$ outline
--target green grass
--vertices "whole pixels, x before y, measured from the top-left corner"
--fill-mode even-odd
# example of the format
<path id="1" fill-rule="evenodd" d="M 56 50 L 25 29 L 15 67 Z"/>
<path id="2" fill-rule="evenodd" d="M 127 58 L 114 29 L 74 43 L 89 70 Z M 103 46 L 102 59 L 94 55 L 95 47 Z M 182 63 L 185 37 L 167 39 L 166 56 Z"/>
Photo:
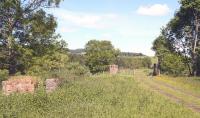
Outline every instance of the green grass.
<path id="1" fill-rule="evenodd" d="M 187 91 L 193 94 L 199 95 L 200 97 L 200 78 L 198 77 L 173 77 L 167 76 L 161 75 L 163 76 L 157 77 L 155 79 L 156 81 L 160 81 L 171 85 L 176 87 L 182 89 L 187 92 Z"/>
<path id="2" fill-rule="evenodd" d="M 132 76 L 128 75 L 127 76 L 121 75 L 112 76 L 105 74 L 103 75 L 97 75 L 90 78 L 82 79 L 77 80 L 66 83 L 59 89 L 52 93 L 48 94 L 41 90 L 39 90 L 34 94 L 28 94 L 24 95 L 16 94 L 9 96 L 4 96 L 0 93 L 0 117 L 16 117 L 23 118 L 32 117 L 36 118 L 40 117 L 57 118 L 61 117 L 70 118 L 129 118 L 133 117 L 138 118 L 196 118 L 200 117 L 200 114 L 192 112 L 191 110 L 185 108 L 181 105 L 176 104 L 161 96 L 155 93 L 153 93 L 139 86 L 139 83 L 134 80 Z"/>
<path id="3" fill-rule="evenodd" d="M 164 96 L 174 101 L 176 101 L 180 104 L 182 104 L 187 107 L 195 111 L 199 111 L 195 108 L 189 106 L 193 105 L 198 108 L 200 108 L 200 103 L 199 99 L 200 95 L 198 90 L 200 90 L 200 88 L 198 85 L 200 84 L 198 78 L 190 77 L 175 77 L 163 75 L 155 77 L 150 76 L 147 74 L 151 72 L 151 70 L 143 70 L 139 69 L 141 70 L 134 70 L 136 71 L 134 77 L 135 80 L 139 82 L 141 87 L 146 89 L 151 90 Z"/>

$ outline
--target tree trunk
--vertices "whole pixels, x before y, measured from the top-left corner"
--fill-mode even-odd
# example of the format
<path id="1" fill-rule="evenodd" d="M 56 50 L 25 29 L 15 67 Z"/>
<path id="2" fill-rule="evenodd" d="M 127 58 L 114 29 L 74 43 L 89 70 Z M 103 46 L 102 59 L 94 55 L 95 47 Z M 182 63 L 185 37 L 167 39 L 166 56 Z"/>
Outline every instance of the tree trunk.
<path id="1" fill-rule="evenodd" d="M 200 56 L 198 55 L 197 54 L 196 63 L 196 76 L 200 76 Z"/>
<path id="2" fill-rule="evenodd" d="M 17 68 L 16 63 L 15 52 L 14 54 L 11 50 L 11 56 L 10 54 L 8 61 L 9 59 L 9 75 L 11 75 L 11 76 L 16 74 L 16 66 Z"/>
<path id="3" fill-rule="evenodd" d="M 195 76 L 196 76 L 197 71 L 196 60 L 196 56 L 197 55 L 193 54 L 192 59 L 192 75 Z"/>
<path id="4" fill-rule="evenodd" d="M 198 20 L 199 22 L 197 14 L 195 14 L 195 25 L 194 23 L 195 27 L 195 35 L 193 44 L 192 57 L 192 70 L 193 68 L 192 73 L 193 76 L 197 76 L 197 68 L 198 70 L 197 65 L 198 60 L 197 56 L 197 52 L 196 51 L 198 38 L 199 28 L 199 24 Z"/>
<path id="5" fill-rule="evenodd" d="M 8 38 L 8 46 L 7 44 L 8 52 L 8 65 L 9 75 L 14 75 L 16 72 L 16 63 L 15 54 L 13 53 L 12 44 L 12 38 L 10 35 Z"/>
<path id="6" fill-rule="evenodd" d="M 188 59 L 186 55 L 185 57 L 185 62 L 183 62 L 187 65 L 189 73 L 189 76 L 192 76 L 192 73 L 190 63 L 189 64 Z"/>

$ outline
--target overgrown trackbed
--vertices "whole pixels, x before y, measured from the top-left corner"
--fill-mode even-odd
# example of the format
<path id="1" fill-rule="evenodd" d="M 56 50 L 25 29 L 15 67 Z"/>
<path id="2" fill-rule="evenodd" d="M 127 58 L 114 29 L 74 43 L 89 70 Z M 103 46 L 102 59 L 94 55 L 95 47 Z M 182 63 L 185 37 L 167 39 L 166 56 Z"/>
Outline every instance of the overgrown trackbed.
<path id="1" fill-rule="evenodd" d="M 151 76 L 146 75 L 145 72 L 144 72 L 140 70 L 136 70 L 134 76 L 134 78 L 138 81 L 140 85 L 150 90 L 158 93 L 179 104 L 181 104 L 190 109 L 196 112 L 200 112 L 200 95 L 194 94 L 193 92 L 187 91 L 186 90 L 172 85 L 168 83 L 163 82 L 156 79 Z"/>

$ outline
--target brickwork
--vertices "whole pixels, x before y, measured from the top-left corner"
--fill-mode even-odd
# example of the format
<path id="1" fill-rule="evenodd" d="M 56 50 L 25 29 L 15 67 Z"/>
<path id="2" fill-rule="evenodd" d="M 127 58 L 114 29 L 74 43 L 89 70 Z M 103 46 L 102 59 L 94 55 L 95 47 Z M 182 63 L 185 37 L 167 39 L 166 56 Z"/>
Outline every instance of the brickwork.
<path id="1" fill-rule="evenodd" d="M 10 95 L 12 93 L 33 93 L 35 90 L 37 83 L 35 80 L 30 77 L 29 78 L 23 79 L 10 79 L 6 81 L 3 81 L 2 84 L 3 89 L 2 87 L 2 89 L 4 94 L 6 95 Z"/>
<path id="2" fill-rule="evenodd" d="M 109 68 L 110 74 L 117 74 L 118 72 L 118 65 L 110 65 Z"/>

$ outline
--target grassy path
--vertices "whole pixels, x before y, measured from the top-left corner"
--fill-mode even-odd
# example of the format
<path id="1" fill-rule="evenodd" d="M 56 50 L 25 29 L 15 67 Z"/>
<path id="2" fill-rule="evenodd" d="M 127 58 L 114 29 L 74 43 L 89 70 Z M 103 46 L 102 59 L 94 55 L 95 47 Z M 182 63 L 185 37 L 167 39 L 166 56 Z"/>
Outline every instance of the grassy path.
<path id="1" fill-rule="evenodd" d="M 140 85 L 144 87 L 160 94 L 166 97 L 179 104 L 183 104 L 186 107 L 196 112 L 200 112 L 200 94 L 195 93 L 189 89 L 187 90 L 184 88 L 179 87 L 181 86 L 175 86 L 171 84 L 160 80 L 161 79 L 154 78 L 145 74 L 145 72 L 141 70 L 136 70 L 134 77 L 140 84 Z"/>

